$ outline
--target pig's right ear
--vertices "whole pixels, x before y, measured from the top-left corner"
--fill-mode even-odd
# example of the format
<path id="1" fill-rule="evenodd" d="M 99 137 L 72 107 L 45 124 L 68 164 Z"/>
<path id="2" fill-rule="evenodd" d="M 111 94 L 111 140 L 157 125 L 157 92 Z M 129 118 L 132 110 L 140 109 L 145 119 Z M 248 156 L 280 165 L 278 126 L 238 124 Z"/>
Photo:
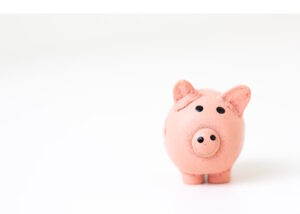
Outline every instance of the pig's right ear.
<path id="1" fill-rule="evenodd" d="M 200 96 L 200 94 L 189 82 L 185 80 L 180 80 L 182 81 L 177 82 L 173 90 L 173 96 L 175 104 L 174 106 L 175 110 L 175 111 L 179 111 L 184 108 Z"/>
<path id="2" fill-rule="evenodd" d="M 197 92 L 192 85 L 192 84 L 185 80 L 179 80 L 174 87 L 173 92 L 173 96 L 175 104 L 177 102 L 188 95 L 196 95 L 197 93 Z"/>
<path id="3" fill-rule="evenodd" d="M 174 87 L 173 91 L 173 95 L 174 101 L 175 103 L 187 96 L 190 97 L 194 97 L 200 94 L 198 92 L 192 85 L 192 84 L 185 80 L 179 80 Z"/>

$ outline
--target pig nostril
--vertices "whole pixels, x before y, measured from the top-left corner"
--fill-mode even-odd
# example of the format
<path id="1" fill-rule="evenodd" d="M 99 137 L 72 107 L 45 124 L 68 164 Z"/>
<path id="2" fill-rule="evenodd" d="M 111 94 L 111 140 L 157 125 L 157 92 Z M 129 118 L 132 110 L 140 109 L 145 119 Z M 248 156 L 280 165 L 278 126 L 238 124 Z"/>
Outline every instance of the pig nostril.
<path id="1" fill-rule="evenodd" d="M 199 143 L 203 143 L 204 142 L 204 138 L 201 136 L 197 138 L 197 140 Z"/>
<path id="2" fill-rule="evenodd" d="M 216 136 L 215 135 L 211 135 L 210 138 L 213 142 L 214 141 L 216 140 Z"/>

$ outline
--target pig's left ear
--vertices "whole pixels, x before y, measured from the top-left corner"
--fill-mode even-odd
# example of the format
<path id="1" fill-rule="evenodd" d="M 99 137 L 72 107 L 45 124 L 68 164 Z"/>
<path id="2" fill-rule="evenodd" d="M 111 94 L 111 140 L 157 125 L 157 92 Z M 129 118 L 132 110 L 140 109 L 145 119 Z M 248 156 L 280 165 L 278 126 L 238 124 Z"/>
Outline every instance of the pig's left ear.
<path id="1" fill-rule="evenodd" d="M 230 90 L 223 95 L 222 98 L 226 101 L 237 111 L 238 115 L 238 116 L 242 116 L 245 109 L 249 101 L 251 96 L 251 92 L 249 87 L 245 86 L 239 86 L 235 87 Z"/>

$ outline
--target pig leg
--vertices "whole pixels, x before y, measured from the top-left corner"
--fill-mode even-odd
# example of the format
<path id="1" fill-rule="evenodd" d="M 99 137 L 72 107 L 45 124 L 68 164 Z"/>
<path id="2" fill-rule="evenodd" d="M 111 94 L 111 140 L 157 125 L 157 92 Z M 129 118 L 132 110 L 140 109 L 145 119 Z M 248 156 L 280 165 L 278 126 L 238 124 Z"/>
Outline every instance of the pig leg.
<path id="1" fill-rule="evenodd" d="M 209 174 L 208 177 L 208 183 L 217 184 L 229 183 L 230 181 L 230 177 L 231 169 L 229 169 L 225 171 L 220 173 L 214 174 Z"/>
<path id="2" fill-rule="evenodd" d="M 201 184 L 205 182 L 204 177 L 204 175 L 198 175 L 183 173 L 182 171 L 182 175 L 183 181 L 185 184 L 194 185 Z"/>

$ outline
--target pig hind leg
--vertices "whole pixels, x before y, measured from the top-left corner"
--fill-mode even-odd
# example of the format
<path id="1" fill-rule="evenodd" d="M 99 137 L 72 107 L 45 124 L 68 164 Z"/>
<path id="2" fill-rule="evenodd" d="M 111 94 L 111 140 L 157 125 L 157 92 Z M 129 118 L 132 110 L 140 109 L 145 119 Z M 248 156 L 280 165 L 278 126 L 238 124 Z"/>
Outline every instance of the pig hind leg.
<path id="1" fill-rule="evenodd" d="M 192 174 L 182 173 L 183 182 L 186 184 L 192 185 L 203 184 L 205 182 L 204 175 L 198 175 Z"/>
<path id="2" fill-rule="evenodd" d="M 223 172 L 214 174 L 209 174 L 208 176 L 208 180 L 207 178 L 208 183 L 217 184 L 229 183 L 230 181 L 230 179 L 231 169 L 229 169 Z"/>

